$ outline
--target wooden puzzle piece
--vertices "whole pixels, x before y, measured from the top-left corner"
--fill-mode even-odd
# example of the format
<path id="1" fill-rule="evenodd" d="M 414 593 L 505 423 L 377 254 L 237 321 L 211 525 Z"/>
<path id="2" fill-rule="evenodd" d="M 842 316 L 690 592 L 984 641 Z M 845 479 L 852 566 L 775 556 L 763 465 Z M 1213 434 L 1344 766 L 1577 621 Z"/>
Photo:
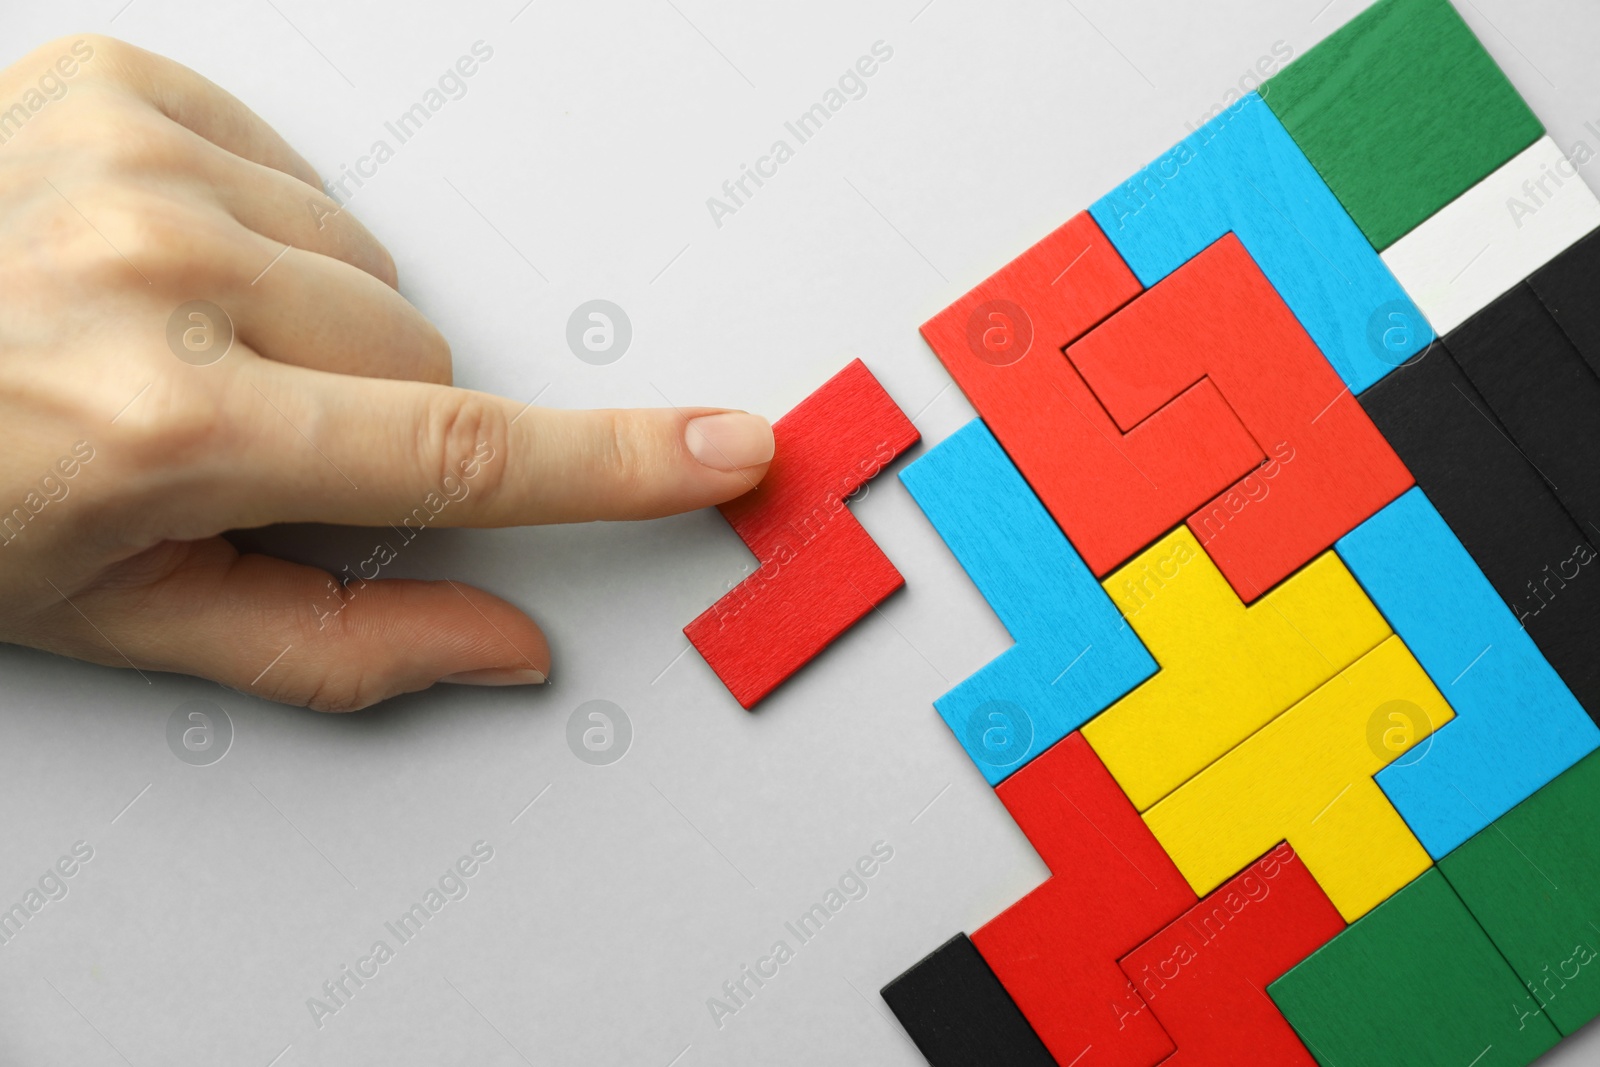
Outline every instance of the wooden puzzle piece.
<path id="1" fill-rule="evenodd" d="M 1447 854 L 1599 745 L 1600 734 L 1421 490 L 1415 488 L 1338 542 L 1336 551 L 1450 703 L 1457 716 L 1433 735 L 1424 759 L 1399 759 L 1378 773 L 1376 781 L 1429 853 L 1436 859 Z M 1378 733 L 1383 743 L 1404 744 L 1415 730 L 1405 716 L 1398 716 Z"/>
<path id="2" fill-rule="evenodd" d="M 920 437 L 918 432 L 860 360 L 855 360 L 773 425 L 776 453 L 765 479 L 752 491 L 720 506 L 721 512 L 756 557 L 759 568 L 689 624 L 683 632 L 745 709 L 753 706 L 903 583 L 903 578 L 847 509 L 845 499 Z"/>
<path id="3" fill-rule="evenodd" d="M 1448 335 L 1449 351 L 1533 467 L 1542 474 L 1569 514 L 1590 537 L 1600 536 L 1600 478 L 1595 465 L 1600 453 L 1600 380 L 1531 287 L 1521 283 Z"/>
<path id="4" fill-rule="evenodd" d="M 1441 342 L 1361 397 L 1361 404 L 1416 476 L 1418 484 L 1546 658 L 1593 719 L 1600 717 L 1600 574 L 1600 555 L 1513 443 L 1453 359 L 1446 345 Z"/>
<path id="5" fill-rule="evenodd" d="M 1090 208 L 1092 215 L 1143 284 L 1151 287 L 1230 231 L 1236 234 L 1303 327 L 1352 392 L 1360 393 L 1433 339 L 1425 320 L 1265 103 L 1252 92 Z"/>
<path id="6" fill-rule="evenodd" d="M 1161 1067 L 1236 1067 L 1241 1064 L 1269 1064 L 1273 1067 L 1315 1067 L 1315 1062 L 1266 993 L 1266 987 L 1346 928 L 1337 911 L 1288 844 L 1280 844 L 1122 960 L 1119 965 L 1178 1048 Z"/>
<path id="7" fill-rule="evenodd" d="M 1543 1008 L 1545 1016 L 1562 1034 L 1572 1034 L 1600 1013 L 1600 847 L 1594 827 L 1594 813 L 1600 806 L 1600 755 L 1595 753 L 1568 770 L 1439 863 L 1441 872 Z"/>
<path id="8" fill-rule="evenodd" d="M 1600 289 L 1600 230 L 1596 230 L 1576 243 L 1549 264 L 1529 277 L 1527 281 L 1594 372 L 1600 376 L 1600 305 L 1593 297 Z"/>
<path id="9" fill-rule="evenodd" d="M 1432 868 L 1269 986 L 1267 992 L 1323 1067 L 1486 1067 L 1522 1067 L 1556 1044 L 1560 1035 L 1539 1013 L 1539 1008 L 1438 870 Z"/>
<path id="10" fill-rule="evenodd" d="M 1224 236 L 1069 348 L 1067 354 L 1121 428 L 1131 428 L 1169 402 L 1173 396 L 1204 378 L 1218 388 L 1236 418 L 1275 462 L 1276 474 L 1264 468 L 1191 514 L 1187 523 L 1243 601 L 1252 602 L 1412 485 L 1411 475 L 1325 360 L 1240 241 L 1232 234 Z"/>
<path id="11" fill-rule="evenodd" d="M 1152 1067 L 1173 1051 L 1172 1043 L 1116 962 L 1197 902 L 1194 894 L 1080 734 L 1072 734 L 1001 784 L 995 791 L 1051 871 L 1051 878 L 971 935 L 973 942 L 1058 1062 L 1083 1067 Z"/>
<path id="12" fill-rule="evenodd" d="M 902 471 L 904 484 L 1011 635 L 1015 645 L 935 701 L 935 706 L 989 782 L 996 784 L 1152 674 L 1156 664 L 980 419 L 972 421 Z"/>
<path id="13" fill-rule="evenodd" d="M 990 1067 L 995 1064 L 1022 1067 L 1056 1067 L 1056 1063 L 966 935 L 957 935 L 882 988 L 881 994 L 931 1067 Z"/>
<path id="14" fill-rule="evenodd" d="M 1264 84 L 1261 95 L 1373 246 L 1382 251 L 1539 138 L 1544 128 L 1448 0 L 1379 0 Z"/>
<path id="15" fill-rule="evenodd" d="M 1088 214 L 1079 214 L 924 325 L 921 333 L 1096 576 L 1103 575 L 1265 460 L 1253 441 L 1229 414 L 1226 403 L 1211 383 L 1200 382 L 1126 434 L 1112 422 L 1061 350 L 1140 292 L 1139 284 Z"/>
<path id="16" fill-rule="evenodd" d="M 1082 733 L 1140 812 L 1151 806 L 1388 637 L 1390 628 L 1334 553 L 1325 553 L 1249 607 L 1241 602 L 1187 527 L 1180 527 L 1105 581 L 1105 589 L 1160 666 L 1156 674 L 1082 727 Z"/>
<path id="17" fill-rule="evenodd" d="M 1548 136 L 1542 137 L 1385 250 L 1382 258 L 1439 335 L 1446 335 L 1600 224 L 1600 205 L 1574 166 Z"/>
<path id="18" fill-rule="evenodd" d="M 1146 822 L 1197 893 L 1208 893 L 1278 841 L 1287 840 L 1348 922 L 1358 918 L 1428 867 L 1430 858 L 1371 777 L 1453 717 L 1450 707 L 1398 637 L 1391 637 L 1143 814 Z M 1401 715 L 1412 727 L 1409 738 L 1385 740 L 1381 731 L 1392 715 Z"/>

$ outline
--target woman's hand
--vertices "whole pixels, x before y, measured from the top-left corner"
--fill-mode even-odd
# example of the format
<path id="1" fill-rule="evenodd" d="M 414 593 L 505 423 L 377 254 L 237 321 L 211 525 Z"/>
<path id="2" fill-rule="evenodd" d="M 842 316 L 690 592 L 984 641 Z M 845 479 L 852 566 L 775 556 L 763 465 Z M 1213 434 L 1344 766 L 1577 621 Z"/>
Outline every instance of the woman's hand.
<path id="1" fill-rule="evenodd" d="M 47 45 L 0 74 L 0 640 L 115 666 L 196 674 L 273 700 L 349 711 L 441 680 L 491 684 L 542 682 L 550 672 L 548 645 L 536 624 L 507 602 L 455 582 L 369 581 L 236 551 L 219 533 L 286 521 L 403 527 L 415 512 L 429 525 L 490 526 L 659 516 L 718 503 L 752 488 L 772 458 L 772 431 L 759 416 L 713 410 L 560 411 L 451 387 L 451 350 L 433 326 L 397 292 L 393 259 L 365 228 L 323 193 L 314 169 L 242 103 L 185 67 L 112 39 L 83 34 Z"/>

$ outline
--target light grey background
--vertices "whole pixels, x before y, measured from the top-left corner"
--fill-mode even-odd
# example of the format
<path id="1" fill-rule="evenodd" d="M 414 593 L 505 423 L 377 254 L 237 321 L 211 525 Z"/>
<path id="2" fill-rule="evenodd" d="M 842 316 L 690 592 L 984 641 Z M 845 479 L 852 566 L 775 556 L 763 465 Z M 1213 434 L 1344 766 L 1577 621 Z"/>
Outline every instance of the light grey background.
<path id="1" fill-rule="evenodd" d="M 194 680 L 97 668 L 0 648 L 0 808 L 5 821 L 0 904 L 9 904 L 79 839 L 95 856 L 0 954 L 0 1062 L 26 1064 L 675 1064 L 921 1064 L 875 990 L 954 931 L 976 927 L 1044 878 L 1045 870 L 931 708 L 932 699 L 1005 648 L 1009 639 L 895 479 L 896 465 L 854 507 L 908 585 L 751 715 L 738 708 L 679 633 L 751 560 L 713 511 L 645 525 L 429 534 L 402 553 L 393 574 L 470 580 L 526 606 L 552 634 L 553 685 L 488 692 L 446 686 L 359 716 L 331 717 L 269 705 Z M 854 355 L 864 359 L 932 445 L 972 415 L 915 330 L 929 315 L 1186 133 L 1279 40 L 1301 53 L 1360 9 L 1359 0 L 1085 0 L 999 4 L 973 0 L 713 4 L 707 1 L 407 3 L 107 1 L 9 5 L 0 19 L 0 60 L 70 31 L 109 32 L 174 57 L 224 85 L 275 125 L 326 175 L 350 164 L 479 39 L 494 57 L 350 202 L 398 259 L 404 290 L 453 341 L 458 383 L 562 407 L 721 403 L 780 415 Z M 1582 0 L 1462 0 L 1462 11 L 1562 144 L 1600 146 L 1600 70 L 1592 61 L 1600 14 Z M 478 839 L 495 849 L 469 889 L 318 1030 L 305 1002 L 375 939 Z M 878 840 L 895 852 L 854 901 L 719 1030 L 705 1005 Z M 704 203 L 881 39 L 894 58 L 734 216 L 715 227 Z M 194 697 L 215 700 L 235 724 L 231 751 L 212 767 L 180 763 L 164 740 L 169 713 Z M 568 314 L 597 297 L 619 303 L 634 324 L 630 351 L 607 367 L 579 362 L 564 344 Z M 566 746 L 568 714 L 595 698 L 623 707 L 635 731 L 631 752 L 609 767 L 584 764 Z M 273 535 L 284 551 L 337 568 L 369 554 L 372 534 L 299 530 Z M 1594 1030 L 1549 1062 L 1600 1061 Z"/>

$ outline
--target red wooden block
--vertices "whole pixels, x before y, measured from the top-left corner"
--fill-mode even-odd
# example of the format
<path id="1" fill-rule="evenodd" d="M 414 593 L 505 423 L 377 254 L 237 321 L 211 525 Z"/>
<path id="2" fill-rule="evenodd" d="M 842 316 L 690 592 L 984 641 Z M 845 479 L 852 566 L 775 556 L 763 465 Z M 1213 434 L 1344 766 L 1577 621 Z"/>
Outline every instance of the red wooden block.
<path id="1" fill-rule="evenodd" d="M 971 939 L 1058 1062 L 1084 1067 L 1151 1067 L 1174 1051 L 1174 1045 L 1117 964 L 1121 958 L 1197 902 L 1194 893 L 1080 733 L 1072 733 L 1004 781 L 995 791 L 1052 872 L 1051 878 L 974 933 Z"/>
<path id="2" fill-rule="evenodd" d="M 1246 431 L 1273 460 L 1190 514 L 1187 523 L 1242 599 L 1250 603 L 1414 484 L 1411 475 L 1237 239 L 1229 233 L 1067 350 L 1067 354 L 1119 426 L 1129 429 L 1166 412 L 1175 397 L 1203 382 L 1216 386 L 1231 411 L 1218 426 L 1196 428 L 1201 435 Z"/>
<path id="3" fill-rule="evenodd" d="M 902 576 L 851 514 L 843 501 L 921 436 L 861 361 L 856 359 L 773 425 L 776 453 L 765 478 L 756 489 L 720 506 L 721 512 L 760 562 L 758 569 L 684 628 L 684 633 L 743 707 L 748 710 L 903 583 Z"/>
<path id="4" fill-rule="evenodd" d="M 1317 1067 L 1315 1062 L 1264 989 L 1345 928 L 1342 917 L 1286 842 L 1212 893 L 1185 915 L 1121 960 L 1121 967 L 1178 1049 L 1161 1067 L 1232 1067 L 1247 1063 L 1271 1064 L 1275 1067 Z"/>
<path id="5" fill-rule="evenodd" d="M 1140 293 L 1140 285 L 1093 219 L 1080 213 L 923 326 L 924 337 L 1090 568 L 1101 577 L 1182 521 L 1185 516 L 1241 478 L 1265 458 L 1211 383 L 1201 381 L 1139 426 L 1123 430 L 1112 421 L 1061 350 Z"/>

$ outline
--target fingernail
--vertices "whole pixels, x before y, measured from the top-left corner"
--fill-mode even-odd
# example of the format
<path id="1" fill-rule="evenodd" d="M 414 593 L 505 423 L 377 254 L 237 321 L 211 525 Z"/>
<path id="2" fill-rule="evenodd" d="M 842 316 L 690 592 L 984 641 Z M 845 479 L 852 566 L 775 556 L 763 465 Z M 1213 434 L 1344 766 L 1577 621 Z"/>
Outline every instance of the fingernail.
<path id="1" fill-rule="evenodd" d="M 465 671 L 448 675 L 437 680 L 442 683 L 478 686 L 511 686 L 544 684 L 547 680 L 547 676 L 538 670 L 529 668 L 494 668 Z"/>
<path id="2" fill-rule="evenodd" d="M 770 424 L 763 417 L 743 412 L 726 412 L 693 418 L 686 426 L 686 443 L 690 453 L 702 464 L 718 471 L 732 471 L 765 463 L 771 460 L 774 454 L 774 439 Z"/>

